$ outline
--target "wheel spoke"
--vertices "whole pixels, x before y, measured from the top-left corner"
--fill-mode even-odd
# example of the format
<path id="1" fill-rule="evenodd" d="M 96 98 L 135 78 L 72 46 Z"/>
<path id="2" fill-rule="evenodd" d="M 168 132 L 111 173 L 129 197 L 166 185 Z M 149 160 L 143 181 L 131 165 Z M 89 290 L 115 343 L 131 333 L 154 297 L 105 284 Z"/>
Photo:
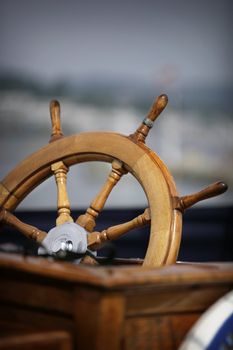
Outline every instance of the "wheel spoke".
<path id="1" fill-rule="evenodd" d="M 31 225 L 25 223 L 20 220 L 14 215 L 5 209 L 3 207 L 0 211 L 0 222 L 2 222 L 16 229 L 22 233 L 27 237 L 32 239 L 39 243 L 41 243 L 46 236 L 48 234 L 44 231 L 42 231 L 35 227 Z"/>
<path id="2" fill-rule="evenodd" d="M 119 239 L 118 238 L 129 231 L 146 225 L 150 223 L 151 222 L 150 211 L 148 207 L 147 209 L 145 209 L 144 213 L 138 216 L 132 220 L 115 226 L 109 227 L 108 229 L 104 230 L 101 232 L 96 232 L 98 231 L 93 232 L 88 235 L 88 247 L 91 249 L 97 249 L 101 247 L 102 243 L 106 241 Z"/>
<path id="3" fill-rule="evenodd" d="M 57 226 L 62 224 L 66 222 L 73 222 L 73 220 L 71 216 L 70 215 L 71 210 L 70 209 L 70 204 L 68 196 L 67 188 L 66 184 L 67 176 L 68 169 L 62 161 L 52 164 L 51 168 L 54 174 L 56 180 L 57 188 L 57 200 L 58 216 L 56 220 L 56 224 Z"/>
<path id="4" fill-rule="evenodd" d="M 100 191 L 97 195 L 92 201 L 90 205 L 85 214 L 79 216 L 76 222 L 81 226 L 85 228 L 87 231 L 92 232 L 93 229 L 96 225 L 95 221 L 99 214 L 103 208 L 111 192 L 114 187 L 118 182 L 122 176 L 123 175 L 127 173 L 122 163 L 116 160 L 115 159 L 112 163 L 112 169 L 105 183 Z"/>

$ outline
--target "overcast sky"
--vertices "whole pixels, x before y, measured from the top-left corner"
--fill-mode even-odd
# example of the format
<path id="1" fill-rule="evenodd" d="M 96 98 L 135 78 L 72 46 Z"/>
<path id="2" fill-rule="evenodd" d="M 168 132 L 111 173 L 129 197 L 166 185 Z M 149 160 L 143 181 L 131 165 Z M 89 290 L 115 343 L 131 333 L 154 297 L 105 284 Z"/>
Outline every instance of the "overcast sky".
<path id="1" fill-rule="evenodd" d="M 201 0 L 189 1 L 185 0 L 141 1 L 135 0 L 115 1 L 39 0 L 0 0 L 0 72 L 9 71 L 17 71 L 38 76 L 42 79 L 53 80 L 70 77 L 77 79 L 93 78 L 138 79 L 144 81 L 176 80 L 186 83 L 233 83 L 232 54 L 233 50 L 232 33 L 233 0 Z"/>

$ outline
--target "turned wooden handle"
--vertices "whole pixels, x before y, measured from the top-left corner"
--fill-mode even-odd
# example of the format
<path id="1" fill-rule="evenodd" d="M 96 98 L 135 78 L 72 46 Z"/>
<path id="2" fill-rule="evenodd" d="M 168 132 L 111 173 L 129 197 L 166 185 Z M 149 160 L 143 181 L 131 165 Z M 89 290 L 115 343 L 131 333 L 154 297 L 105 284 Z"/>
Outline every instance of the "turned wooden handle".
<path id="1" fill-rule="evenodd" d="M 111 227 L 101 232 L 93 232 L 88 235 L 88 247 L 92 249 L 98 249 L 104 241 L 115 240 L 119 238 L 121 236 L 129 231 L 146 225 L 150 223 L 151 222 L 150 211 L 148 207 L 144 212 L 144 213 L 140 215 L 132 220 L 128 222 L 114 226 Z"/>
<path id="2" fill-rule="evenodd" d="M 133 139 L 134 141 L 138 142 L 142 142 L 144 143 L 147 136 L 150 130 L 153 126 L 154 122 L 161 113 L 166 106 L 168 102 L 168 98 L 167 95 L 163 94 L 159 96 L 158 96 L 152 106 L 148 114 L 134 134 L 130 135 L 129 137 Z"/>
<path id="3" fill-rule="evenodd" d="M 0 222 L 2 222 L 8 225 L 13 227 L 22 233 L 29 238 L 30 238 L 40 243 L 46 237 L 47 233 L 43 231 L 42 231 L 35 227 L 28 224 L 24 223 L 11 213 L 5 209 L 1 207 L 0 214 Z"/>
<path id="4" fill-rule="evenodd" d="M 150 110 L 146 118 L 147 118 L 154 122 L 164 109 L 166 106 L 168 102 L 168 98 L 166 94 L 161 94 L 161 95 L 157 97 Z"/>
<path id="5" fill-rule="evenodd" d="M 214 183 L 199 192 L 189 195 L 180 198 L 180 204 L 181 210 L 184 210 L 192 206 L 198 202 L 209 198 L 214 197 L 223 193 L 227 190 L 228 186 L 223 182 L 219 181 L 219 182 Z"/>
<path id="6" fill-rule="evenodd" d="M 63 135 L 61 127 L 60 112 L 60 105 L 58 101 L 54 100 L 52 100 L 50 104 L 50 114 L 52 126 L 52 132 L 50 142 L 54 141 L 62 137 L 63 137 Z"/>

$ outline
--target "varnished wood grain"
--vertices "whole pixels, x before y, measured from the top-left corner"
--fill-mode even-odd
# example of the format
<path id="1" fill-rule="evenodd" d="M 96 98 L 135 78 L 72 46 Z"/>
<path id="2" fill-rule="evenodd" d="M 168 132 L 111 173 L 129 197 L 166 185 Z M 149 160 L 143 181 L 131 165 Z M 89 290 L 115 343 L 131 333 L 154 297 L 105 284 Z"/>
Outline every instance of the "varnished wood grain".
<path id="1" fill-rule="evenodd" d="M 137 350 L 177 350 L 184 336 L 200 315 L 199 313 L 194 313 L 190 314 L 181 314 L 163 315 L 159 315 L 155 318 L 149 317 L 145 317 L 131 318 L 127 319 L 125 327 L 124 341 L 124 345 L 123 350 L 130 350 L 132 349 Z"/>
<path id="2" fill-rule="evenodd" d="M 43 310 L 47 312 L 51 312 L 55 311 L 62 314 L 71 315 L 73 311 L 72 297 L 72 287 L 68 284 L 61 283 L 59 287 L 54 283 L 43 280 L 39 280 L 33 279 L 28 278 L 28 280 L 22 279 L 18 279 L 16 275 L 13 279 L 13 275 L 8 279 L 7 276 L 2 277 L 6 283 L 0 283 L 0 300 L 7 304 L 13 304 L 19 308 L 26 305 L 29 307 L 36 308 L 39 310 Z"/>
<path id="3" fill-rule="evenodd" d="M 67 332 L 63 331 L 54 331 L 52 332 L 44 332 L 20 335 L 16 335 L 8 337 L 3 337 L 0 341 L 0 349 L 3 350 L 32 350 L 30 349 L 37 350 L 73 350 L 71 335 Z"/>
<path id="4" fill-rule="evenodd" d="M 47 312 L 42 309 L 29 307 L 25 301 L 24 306 L 19 307 L 13 303 L 11 304 L 3 303 L 5 304 L 0 303 L 0 337 L 14 334 L 29 333 L 41 331 L 49 331 L 64 330 L 69 332 L 74 330 L 74 326 L 72 318 L 65 315 L 54 312 Z M 43 292 L 43 289 L 39 290 Z"/>
<path id="5" fill-rule="evenodd" d="M 24 257 L 14 254 L 0 253 L 0 264 L 1 270 L 10 271 L 16 271 L 33 275 L 37 277 L 42 276 L 47 276 L 50 278 L 65 281 L 70 281 L 87 284 L 90 286 L 101 286 L 101 288 L 112 289 L 116 288 L 119 289 L 129 286 L 137 287 L 147 285 L 147 286 L 154 285 L 154 289 L 159 282 L 159 289 L 162 285 L 167 286 L 168 284 L 173 286 L 182 285 L 190 286 L 196 283 L 207 284 L 229 283 L 230 281 L 233 283 L 233 263 L 205 263 L 201 264 L 181 263 L 170 266 L 166 266 L 157 268 L 151 268 L 138 266 L 119 266 L 103 267 L 99 266 L 98 268 L 85 266 L 81 267 L 70 263 L 61 263 L 57 261 L 50 261 L 43 258 L 35 257 Z"/>
<path id="6" fill-rule="evenodd" d="M 82 349 L 108 350 L 110 348 L 113 350 L 117 350 L 121 348 L 121 345 L 124 320 L 124 297 L 118 293 L 110 293 L 106 294 L 100 291 L 84 288 L 81 290 L 77 290 L 75 297 L 76 320 L 75 321 L 77 329 L 77 344 L 81 345 Z M 91 312 L 87 312 L 88 309 Z"/>
<path id="7" fill-rule="evenodd" d="M 126 303 L 127 307 L 126 312 L 127 317 L 149 316 L 156 313 L 161 314 L 167 314 L 180 312 L 193 313 L 193 312 L 200 313 L 209 307 L 212 303 L 223 295 L 230 291 L 231 286 L 215 284 L 207 285 L 206 286 L 202 283 L 195 283 L 182 287 L 178 286 L 174 287 L 170 284 L 170 288 L 160 286 L 160 290 L 156 290 L 153 288 L 144 288 L 142 296 L 142 291 L 128 291 L 126 294 Z"/>

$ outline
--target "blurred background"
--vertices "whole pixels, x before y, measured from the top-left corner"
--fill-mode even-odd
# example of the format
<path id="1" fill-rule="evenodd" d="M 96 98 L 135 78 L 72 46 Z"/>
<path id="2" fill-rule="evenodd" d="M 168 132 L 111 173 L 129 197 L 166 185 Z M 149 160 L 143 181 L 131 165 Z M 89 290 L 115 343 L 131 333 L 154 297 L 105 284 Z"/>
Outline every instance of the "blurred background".
<path id="1" fill-rule="evenodd" d="M 232 67 L 233 37 L 232 19 L 233 5 L 232 0 L 198 0 L 190 2 L 183 0 L 148 1 L 128 0 L 123 1 L 31 0 L 0 0 L 0 141 L 1 145 L 0 164 L 0 178 L 4 177 L 18 162 L 47 143 L 51 132 L 49 109 L 50 100 L 56 98 L 61 104 L 63 131 L 65 135 L 87 131 L 113 131 L 128 135 L 136 129 L 147 113 L 155 97 L 163 92 L 169 95 L 169 104 L 155 124 L 146 143 L 161 157 L 173 175 L 180 195 L 192 193 L 218 180 L 226 181 L 230 187 L 227 193 L 202 204 L 229 206 L 233 204 L 232 188 L 233 180 L 233 71 Z M 68 187 L 72 208 L 85 208 L 104 182 L 109 170 L 109 165 L 100 163 L 87 163 L 71 168 L 68 178 Z M 126 175 L 113 192 L 107 204 L 107 208 L 138 208 L 147 206 L 143 191 L 131 175 Z M 50 178 L 35 190 L 21 203 L 19 209 L 50 209 L 56 207 L 56 191 L 54 179 Z"/>

